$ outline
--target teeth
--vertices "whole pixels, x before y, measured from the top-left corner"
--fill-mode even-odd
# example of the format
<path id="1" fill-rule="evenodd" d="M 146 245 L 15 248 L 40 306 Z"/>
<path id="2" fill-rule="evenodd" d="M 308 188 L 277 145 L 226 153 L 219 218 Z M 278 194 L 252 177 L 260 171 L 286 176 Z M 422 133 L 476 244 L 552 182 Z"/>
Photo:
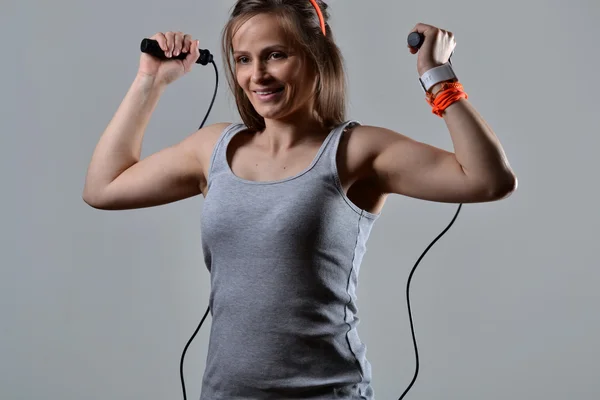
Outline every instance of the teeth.
<path id="1" fill-rule="evenodd" d="M 279 91 L 280 90 L 274 90 L 276 91 L 262 92 L 255 92 L 260 95 L 265 95 L 272 94 Z"/>

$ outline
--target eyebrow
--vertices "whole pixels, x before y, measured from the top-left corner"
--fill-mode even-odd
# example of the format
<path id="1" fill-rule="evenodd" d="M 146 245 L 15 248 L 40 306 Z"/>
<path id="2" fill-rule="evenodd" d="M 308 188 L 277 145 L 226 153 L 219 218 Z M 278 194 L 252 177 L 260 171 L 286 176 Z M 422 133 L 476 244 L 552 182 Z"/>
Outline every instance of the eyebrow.
<path id="1" fill-rule="evenodd" d="M 281 45 L 277 44 L 279 45 L 274 45 L 268 46 L 262 49 L 261 52 L 262 53 L 270 52 L 276 50 L 284 50 L 289 52 L 289 48 L 284 45 Z M 234 57 L 235 56 L 249 53 L 246 51 L 241 50 L 237 50 L 233 52 Z"/>

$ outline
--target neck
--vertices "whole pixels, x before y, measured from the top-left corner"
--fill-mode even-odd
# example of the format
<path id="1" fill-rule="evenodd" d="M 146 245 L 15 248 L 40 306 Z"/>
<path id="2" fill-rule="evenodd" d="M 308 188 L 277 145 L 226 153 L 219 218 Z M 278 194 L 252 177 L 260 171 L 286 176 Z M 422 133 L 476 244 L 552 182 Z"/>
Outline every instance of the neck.
<path id="1" fill-rule="evenodd" d="M 299 145 L 316 140 L 320 141 L 330 132 L 323 127 L 321 123 L 315 119 L 304 115 L 300 118 L 292 118 L 288 120 L 279 120 L 265 119 L 265 129 L 257 134 L 256 138 L 271 154 L 275 154 L 289 150 Z"/>

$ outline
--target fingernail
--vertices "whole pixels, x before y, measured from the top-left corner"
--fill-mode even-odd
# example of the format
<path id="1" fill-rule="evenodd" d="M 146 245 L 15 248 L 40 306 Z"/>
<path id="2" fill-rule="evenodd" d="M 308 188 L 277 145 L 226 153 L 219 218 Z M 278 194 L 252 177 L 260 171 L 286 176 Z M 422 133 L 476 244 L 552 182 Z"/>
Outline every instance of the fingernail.
<path id="1" fill-rule="evenodd" d="M 179 51 L 177 49 L 174 53 L 174 56 L 178 56 L 179 55 Z"/>

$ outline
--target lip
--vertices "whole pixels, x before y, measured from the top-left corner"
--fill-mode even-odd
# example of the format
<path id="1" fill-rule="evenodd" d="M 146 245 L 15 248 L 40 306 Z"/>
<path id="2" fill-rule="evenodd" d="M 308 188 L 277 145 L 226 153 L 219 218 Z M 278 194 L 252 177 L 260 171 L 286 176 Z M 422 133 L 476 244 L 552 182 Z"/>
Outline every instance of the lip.
<path id="1" fill-rule="evenodd" d="M 280 92 L 277 92 L 265 95 L 255 93 L 255 96 L 259 101 L 264 102 L 268 102 L 276 100 L 281 98 L 283 91 L 278 91 Z"/>
<path id="2" fill-rule="evenodd" d="M 280 99 L 285 89 L 285 87 L 281 86 L 283 87 L 277 87 L 260 89 L 256 90 L 253 91 L 255 96 L 259 101 L 264 102 L 268 102 L 275 101 L 278 99 Z M 267 94 L 260 94 L 257 92 L 273 92 L 275 93 Z"/>
<path id="3" fill-rule="evenodd" d="M 260 92 L 265 92 L 276 91 L 284 88 L 282 87 L 275 87 L 271 88 L 262 88 L 253 90 L 255 93 Z"/>

